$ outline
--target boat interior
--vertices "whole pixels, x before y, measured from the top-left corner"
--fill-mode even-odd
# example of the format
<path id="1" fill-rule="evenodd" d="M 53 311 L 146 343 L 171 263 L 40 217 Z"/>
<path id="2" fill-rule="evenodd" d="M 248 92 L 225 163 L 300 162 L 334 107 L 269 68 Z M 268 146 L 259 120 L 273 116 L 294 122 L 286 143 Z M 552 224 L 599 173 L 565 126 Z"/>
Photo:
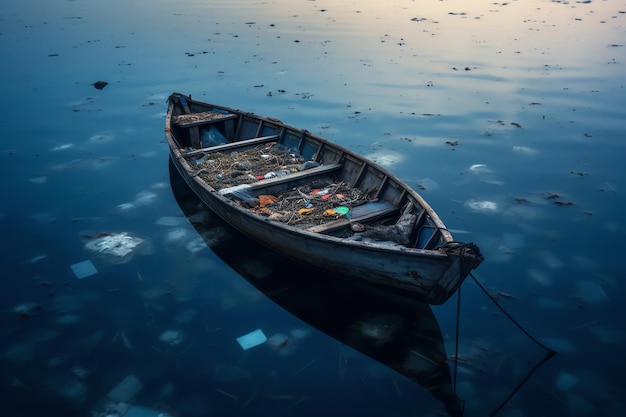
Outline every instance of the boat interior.
<path id="1" fill-rule="evenodd" d="M 316 190 L 335 184 L 340 184 L 349 190 L 358 190 L 360 198 L 351 205 L 349 215 L 325 216 L 314 222 L 301 222 L 295 226 L 311 232 L 326 234 L 344 238 L 355 235 L 354 224 L 361 225 L 370 230 L 397 229 L 401 226 L 406 229 L 401 242 L 392 238 L 388 240 L 410 248 L 435 249 L 446 243 L 440 229 L 428 213 L 389 173 L 347 150 L 336 147 L 324 140 L 306 131 L 288 127 L 276 120 L 245 113 L 233 112 L 221 107 L 210 108 L 179 95 L 179 106 L 174 107 L 170 128 L 184 158 L 193 166 L 198 168 L 196 173 L 222 194 L 241 201 L 266 195 L 284 195 L 307 186 L 307 190 Z M 281 175 L 257 177 L 253 181 L 241 184 L 215 181 L 215 175 L 201 165 L 204 160 L 218 154 L 235 155 L 255 149 L 263 152 L 276 145 L 299 159 L 295 163 L 299 166 L 305 163 L 309 165 L 306 169 L 292 167 Z M 300 190 L 300 197 L 306 197 Z"/>

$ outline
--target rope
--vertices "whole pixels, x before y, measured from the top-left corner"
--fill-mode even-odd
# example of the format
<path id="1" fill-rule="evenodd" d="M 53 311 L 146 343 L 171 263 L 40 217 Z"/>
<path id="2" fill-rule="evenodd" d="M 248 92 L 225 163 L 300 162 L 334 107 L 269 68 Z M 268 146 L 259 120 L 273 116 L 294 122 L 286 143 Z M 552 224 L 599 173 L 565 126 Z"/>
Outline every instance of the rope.
<path id="1" fill-rule="evenodd" d="M 503 307 L 495 300 L 475 277 L 470 271 L 470 275 L 474 281 L 479 287 L 488 297 L 500 310 L 510 321 L 528 337 L 539 346 L 545 350 L 554 354 L 557 352 L 551 349 L 540 342 L 535 338 L 528 332 L 518 323 L 512 317 L 509 313 L 505 311 Z"/>
<path id="2" fill-rule="evenodd" d="M 494 417 L 510 400 L 525 383 L 533 374 L 536 370 L 540 368 L 546 361 L 557 353 L 553 350 L 549 349 L 545 357 L 539 362 L 533 368 L 522 380 L 509 395 L 492 413 L 489 417 Z"/>
<path id="3" fill-rule="evenodd" d="M 507 397 L 490 415 L 490 417 L 494 417 L 510 400 L 532 375 L 540 367 L 557 353 L 556 351 L 546 346 L 535 338 L 516 321 L 511 316 L 494 298 L 480 283 L 471 272 L 469 274 L 477 285 L 511 322 L 536 344 L 547 351 L 546 356 L 539 362 L 532 369 L 520 382 Z M 456 368 L 455 370 L 455 387 L 456 385 Z M 457 327 L 458 325 L 458 317 L 457 319 Z M 457 344 L 458 342 L 458 335 L 457 337 Z"/>
<path id="4" fill-rule="evenodd" d="M 461 287 L 458 288 L 457 305 L 456 325 L 455 346 L 455 355 L 454 368 L 453 391 L 458 400 L 457 388 L 457 384 L 458 358 L 459 350 L 460 318 L 461 296 Z M 465 403 L 464 401 L 459 399 L 461 406 L 461 416 L 463 416 Z"/>
<path id="5" fill-rule="evenodd" d="M 454 379 L 453 388 L 456 395 L 457 376 L 458 364 L 459 342 L 460 317 L 461 297 L 461 286 L 458 290 L 457 303 L 456 328 L 455 343 L 455 354 L 454 375 Z"/>

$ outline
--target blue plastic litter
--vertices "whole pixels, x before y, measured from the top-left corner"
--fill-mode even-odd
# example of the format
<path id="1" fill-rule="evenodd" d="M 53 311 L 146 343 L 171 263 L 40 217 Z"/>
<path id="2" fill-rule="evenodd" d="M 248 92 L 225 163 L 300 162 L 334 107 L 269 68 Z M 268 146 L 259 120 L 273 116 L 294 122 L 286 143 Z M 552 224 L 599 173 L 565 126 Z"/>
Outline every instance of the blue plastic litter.
<path id="1" fill-rule="evenodd" d="M 243 350 L 246 350 L 259 345 L 267 341 L 267 338 L 261 329 L 258 329 L 245 335 L 241 336 L 236 339 L 239 344 Z"/>
<path id="2" fill-rule="evenodd" d="M 85 261 L 81 262 L 71 265 L 71 268 L 73 272 L 78 279 L 82 279 L 89 276 L 96 274 L 98 271 L 90 260 Z"/>

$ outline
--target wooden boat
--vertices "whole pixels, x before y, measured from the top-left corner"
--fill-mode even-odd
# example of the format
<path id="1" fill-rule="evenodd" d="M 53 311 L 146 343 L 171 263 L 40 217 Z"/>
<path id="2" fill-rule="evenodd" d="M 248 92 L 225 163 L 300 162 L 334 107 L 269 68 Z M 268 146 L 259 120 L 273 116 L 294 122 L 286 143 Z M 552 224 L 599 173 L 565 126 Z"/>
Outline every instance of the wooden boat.
<path id="1" fill-rule="evenodd" d="M 191 188 L 210 209 L 237 230 L 282 254 L 323 271 L 409 295 L 415 299 L 432 304 L 442 304 L 457 290 L 471 270 L 484 260 L 477 246 L 471 243 L 456 242 L 436 213 L 420 195 L 388 171 L 369 160 L 307 131 L 286 125 L 278 120 L 194 100 L 190 96 L 174 93 L 169 97 L 165 131 L 172 161 Z"/>
<path id="2" fill-rule="evenodd" d="M 455 393 L 441 328 L 430 305 L 400 295 L 341 279 L 331 274 L 320 275 L 314 270 L 302 270 L 299 263 L 283 256 L 232 230 L 225 232 L 223 222 L 199 202 L 194 192 L 189 188 L 176 168 L 170 162 L 170 180 L 174 196 L 184 214 L 212 251 L 226 264 L 266 296 L 291 314 L 327 335 L 390 368 L 422 387 L 429 395 L 424 395 L 418 390 L 408 393 L 424 411 L 430 409 L 437 415 L 445 413 L 436 403 L 431 404 L 430 396 L 438 401 L 448 415 L 458 417 L 463 415 L 463 401 Z M 283 348 L 289 349 L 292 342 L 290 336 L 286 336 Z M 259 279 L 258 269 L 263 271 L 263 278 Z M 297 270 L 298 280 L 292 279 Z M 339 373 L 344 371 L 340 366 Z M 256 269 L 249 266 L 256 265 Z"/>

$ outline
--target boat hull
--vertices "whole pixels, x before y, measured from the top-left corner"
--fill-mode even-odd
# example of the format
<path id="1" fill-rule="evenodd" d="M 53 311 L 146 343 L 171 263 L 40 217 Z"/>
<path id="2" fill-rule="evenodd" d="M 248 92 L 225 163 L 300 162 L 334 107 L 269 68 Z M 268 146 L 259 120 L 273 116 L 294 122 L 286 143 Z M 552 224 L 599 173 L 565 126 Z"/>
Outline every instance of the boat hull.
<path id="1" fill-rule="evenodd" d="M 449 234 L 434 212 L 429 213 L 442 240 L 447 239 L 444 244 L 433 250 L 398 245 L 388 246 L 382 244 L 350 240 L 287 225 L 257 214 L 207 184 L 197 172 L 197 168 L 190 164 L 180 143 L 173 135 L 170 123 L 174 104 L 170 102 L 166 132 L 172 162 L 190 188 L 208 207 L 227 223 L 242 233 L 266 246 L 300 262 L 303 268 L 315 268 L 320 271 L 405 294 L 430 304 L 440 304 L 446 301 L 459 286 L 467 275 L 482 259 L 477 248 L 454 244 Z M 398 194 L 424 206 L 424 211 L 432 209 L 414 191 L 368 160 L 368 168 L 373 167 L 406 188 Z M 316 141 L 322 141 L 325 146 L 355 159 L 354 154 L 335 145 L 316 137 Z M 274 125 L 279 124 L 281 129 L 295 129 L 273 120 Z M 309 132 L 298 131 L 305 137 Z M 227 109 L 235 115 L 235 110 Z M 246 113 L 247 118 L 254 117 Z"/>

